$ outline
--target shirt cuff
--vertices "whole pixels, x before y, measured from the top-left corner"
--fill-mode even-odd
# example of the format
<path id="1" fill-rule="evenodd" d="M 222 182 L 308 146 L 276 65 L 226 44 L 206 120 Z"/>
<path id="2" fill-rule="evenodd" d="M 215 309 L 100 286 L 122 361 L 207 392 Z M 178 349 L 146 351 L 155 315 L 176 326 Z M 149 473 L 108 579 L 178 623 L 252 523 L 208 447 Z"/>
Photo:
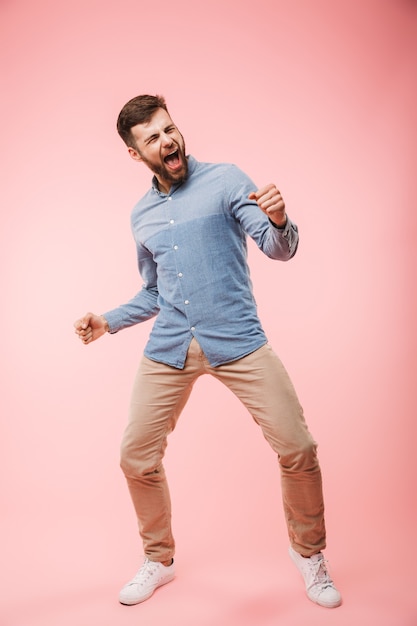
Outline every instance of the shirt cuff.
<path id="1" fill-rule="evenodd" d="M 113 334 L 117 332 L 123 328 L 123 323 L 122 316 L 118 314 L 115 310 L 111 310 L 102 314 L 102 316 L 106 319 L 109 329 L 109 334 Z"/>
<path id="2" fill-rule="evenodd" d="M 279 226 L 276 224 L 268 217 L 268 219 L 270 223 L 274 228 L 283 232 L 287 229 L 287 231 L 290 223 L 290 221 L 287 215 L 286 220 L 286 221 L 283 225 Z"/>

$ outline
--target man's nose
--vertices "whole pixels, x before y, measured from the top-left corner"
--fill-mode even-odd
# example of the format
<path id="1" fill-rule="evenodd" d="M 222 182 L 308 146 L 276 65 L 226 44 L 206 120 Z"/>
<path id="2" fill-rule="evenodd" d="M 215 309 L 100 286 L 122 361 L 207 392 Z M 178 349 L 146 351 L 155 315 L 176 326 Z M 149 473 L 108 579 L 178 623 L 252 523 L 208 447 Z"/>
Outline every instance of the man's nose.
<path id="1" fill-rule="evenodd" d="M 164 133 L 163 133 L 161 137 L 161 142 L 164 147 L 168 147 L 172 145 L 173 142 L 171 137 L 168 134 Z"/>

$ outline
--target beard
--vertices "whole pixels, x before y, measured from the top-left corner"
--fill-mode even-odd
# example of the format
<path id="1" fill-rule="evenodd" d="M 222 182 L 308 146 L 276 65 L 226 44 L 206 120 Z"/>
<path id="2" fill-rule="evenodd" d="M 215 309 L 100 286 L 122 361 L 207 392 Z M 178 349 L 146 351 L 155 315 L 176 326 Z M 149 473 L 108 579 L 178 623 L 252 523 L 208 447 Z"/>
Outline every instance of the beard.
<path id="1" fill-rule="evenodd" d="M 162 159 L 158 164 L 150 160 L 145 157 L 138 151 L 144 164 L 153 172 L 158 180 L 160 179 L 166 183 L 173 184 L 182 184 L 188 178 L 188 161 L 186 157 L 185 143 L 181 134 L 182 141 L 182 145 L 175 141 L 173 141 L 173 151 L 175 148 L 178 152 L 178 157 L 182 165 L 178 171 L 172 172 Z"/>

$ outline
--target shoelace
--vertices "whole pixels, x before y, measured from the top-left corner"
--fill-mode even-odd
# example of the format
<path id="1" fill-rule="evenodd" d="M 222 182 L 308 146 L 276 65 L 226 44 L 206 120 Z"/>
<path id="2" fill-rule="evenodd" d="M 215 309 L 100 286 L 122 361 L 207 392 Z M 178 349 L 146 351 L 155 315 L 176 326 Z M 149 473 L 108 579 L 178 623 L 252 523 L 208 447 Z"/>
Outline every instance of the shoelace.
<path id="1" fill-rule="evenodd" d="M 324 558 L 322 558 L 315 560 L 310 559 L 309 563 L 312 574 L 313 575 L 312 580 L 310 587 L 317 586 L 324 590 L 329 587 L 333 587 L 333 582 L 327 570 L 326 566 L 326 562 Z"/>
<path id="2" fill-rule="evenodd" d="M 135 576 L 132 580 L 130 584 L 140 584 L 142 585 L 154 575 L 156 571 L 156 567 L 147 557 Z"/>

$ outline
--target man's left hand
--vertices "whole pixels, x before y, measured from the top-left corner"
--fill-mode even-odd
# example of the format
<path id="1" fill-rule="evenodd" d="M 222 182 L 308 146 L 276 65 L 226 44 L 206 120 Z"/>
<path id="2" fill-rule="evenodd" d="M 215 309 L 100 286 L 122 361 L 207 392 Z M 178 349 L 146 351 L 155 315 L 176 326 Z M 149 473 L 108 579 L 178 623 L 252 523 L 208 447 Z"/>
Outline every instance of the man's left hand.
<path id="1" fill-rule="evenodd" d="M 285 210 L 285 204 L 280 192 L 274 184 L 270 184 L 249 194 L 248 199 L 255 200 L 260 208 L 274 224 L 281 227 L 285 225 L 287 218 Z"/>

